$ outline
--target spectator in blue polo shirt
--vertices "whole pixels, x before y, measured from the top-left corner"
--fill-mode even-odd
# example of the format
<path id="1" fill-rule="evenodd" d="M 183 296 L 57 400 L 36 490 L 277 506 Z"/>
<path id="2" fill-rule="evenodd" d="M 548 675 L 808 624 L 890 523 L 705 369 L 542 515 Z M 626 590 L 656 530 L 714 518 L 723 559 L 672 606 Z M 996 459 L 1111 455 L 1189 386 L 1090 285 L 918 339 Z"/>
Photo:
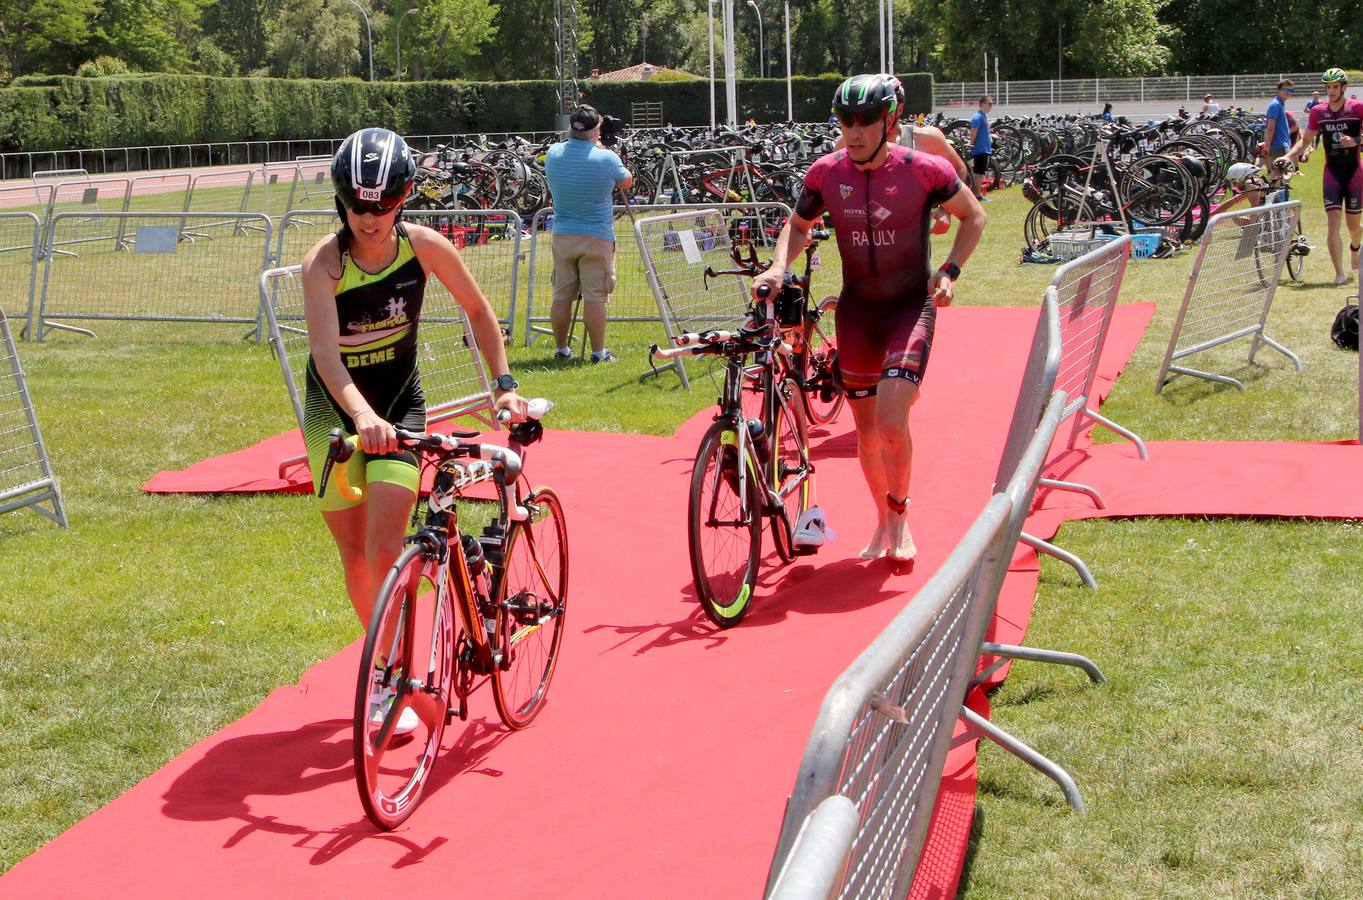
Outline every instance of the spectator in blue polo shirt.
<path id="1" fill-rule="evenodd" d="M 979 107 L 971 120 L 970 138 L 973 176 L 972 181 L 972 188 L 977 199 L 987 202 L 988 198 L 983 195 L 982 185 L 983 177 L 987 171 L 992 151 L 992 140 L 987 114 L 992 110 L 993 102 L 989 95 L 983 95 L 979 101 Z"/>
<path id="2" fill-rule="evenodd" d="M 1269 160 L 1282 156 L 1292 144 L 1291 131 L 1286 112 L 1286 105 L 1294 91 L 1293 82 L 1289 79 L 1282 79 L 1277 86 L 1277 93 L 1267 106 L 1264 145 Z"/>
<path id="3" fill-rule="evenodd" d="M 548 149 L 545 168 L 554 210 L 552 251 L 553 259 L 551 325 L 556 344 L 556 359 L 570 359 L 572 355 L 568 345 L 573 303 L 580 293 L 583 300 L 583 314 L 592 348 L 592 363 L 616 359 L 605 346 L 606 306 L 615 285 L 615 240 L 611 198 L 616 187 L 627 189 L 632 185 L 632 177 L 615 152 L 598 145 L 603 117 L 591 106 L 581 105 L 569 117 L 569 139 Z"/>

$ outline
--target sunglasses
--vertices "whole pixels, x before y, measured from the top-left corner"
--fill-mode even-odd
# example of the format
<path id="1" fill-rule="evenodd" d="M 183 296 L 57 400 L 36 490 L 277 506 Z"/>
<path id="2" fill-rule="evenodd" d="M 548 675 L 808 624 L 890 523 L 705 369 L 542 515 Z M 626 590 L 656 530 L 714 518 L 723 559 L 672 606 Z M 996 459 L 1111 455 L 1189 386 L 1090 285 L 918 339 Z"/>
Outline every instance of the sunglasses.
<path id="1" fill-rule="evenodd" d="M 1289 86 L 1282 88 L 1283 92 L 1291 94 L 1295 92 L 1295 88 Z"/>
<path id="2" fill-rule="evenodd" d="M 355 200 L 347 206 L 355 215 L 363 215 L 384 216 L 390 214 L 402 206 L 406 195 L 379 201 L 371 201 Z"/>
<path id="3" fill-rule="evenodd" d="M 876 124 L 885 117 L 885 109 L 854 111 L 838 114 L 838 120 L 844 127 L 862 127 Z"/>

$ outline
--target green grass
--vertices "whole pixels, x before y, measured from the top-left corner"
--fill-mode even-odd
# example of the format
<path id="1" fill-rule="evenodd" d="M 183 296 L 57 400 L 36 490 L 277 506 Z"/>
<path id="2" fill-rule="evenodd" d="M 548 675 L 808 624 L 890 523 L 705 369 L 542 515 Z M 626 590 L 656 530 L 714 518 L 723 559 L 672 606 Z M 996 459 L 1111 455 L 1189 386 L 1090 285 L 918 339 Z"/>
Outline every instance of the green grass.
<path id="1" fill-rule="evenodd" d="M 1088 653 L 1106 669 L 1111 684 L 1094 689 L 1071 671 L 1021 663 L 994 700 L 997 721 L 1068 767 L 1085 793 L 1089 815 L 1071 816 L 1051 784 L 996 748 L 982 748 L 977 846 L 965 882 L 967 895 L 1206 896 L 1210 894 L 1352 896 L 1360 891 L 1363 797 L 1363 654 L 1356 624 L 1363 616 L 1356 575 L 1362 529 L 1357 524 L 1259 520 L 1141 520 L 1067 525 L 1057 540 L 1092 564 L 1102 588 L 1084 591 L 1065 565 L 1045 560 L 1031 643 Z M 20 349 L 73 525 L 64 533 L 28 510 L 0 517 L 0 767 L 0 870 L 4 870 L 358 635 L 330 541 L 308 496 L 191 497 L 142 495 L 138 487 L 155 472 L 248 444 L 293 425 L 279 372 L 266 347 L 238 342 L 238 326 L 100 324 L 95 340 L 62 333 Z M 1268 351 L 1246 368 L 1243 343 L 1217 356 L 1222 370 L 1248 377 L 1244 393 L 1184 380 L 1156 396 L 1153 383 L 1194 255 L 1130 263 L 1123 300 L 1158 302 L 1157 316 L 1104 410 L 1148 439 L 1344 439 L 1357 434 L 1356 358 L 1330 345 L 1328 326 L 1348 290 L 1330 287 L 1316 172 L 1299 180 L 1308 234 L 1321 246 L 1308 262 L 1306 287 L 1282 286 L 1269 332 L 1303 357 L 1305 373 Z M 511 354 L 526 392 L 554 397 L 556 427 L 666 434 L 716 395 L 702 372 L 688 394 L 673 376 L 637 381 L 657 325 L 613 326 L 609 344 L 624 361 L 608 366 L 553 363 L 547 341 Z M 1035 305 L 1054 269 L 1017 266 L 1025 201 L 1012 189 L 987 206 L 992 225 L 959 285 L 961 305 Z M 622 231 L 619 307 L 652 302 L 626 263 L 633 246 Z M 90 253 L 69 270 L 85 290 L 98 290 L 99 255 Z M 147 293 L 167 291 L 173 275 L 148 269 L 132 288 Z M 836 285 L 836 254 L 829 248 L 816 285 Z"/>

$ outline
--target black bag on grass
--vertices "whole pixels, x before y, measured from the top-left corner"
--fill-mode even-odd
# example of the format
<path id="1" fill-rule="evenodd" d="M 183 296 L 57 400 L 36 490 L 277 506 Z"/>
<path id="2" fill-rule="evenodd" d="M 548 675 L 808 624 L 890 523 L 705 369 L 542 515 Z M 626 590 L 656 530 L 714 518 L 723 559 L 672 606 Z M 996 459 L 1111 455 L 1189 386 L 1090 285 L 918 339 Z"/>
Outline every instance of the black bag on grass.
<path id="1" fill-rule="evenodd" d="M 1359 308 L 1356 297 L 1351 297 L 1355 302 L 1346 304 L 1335 317 L 1330 333 L 1332 341 L 1341 349 L 1359 351 Z"/>

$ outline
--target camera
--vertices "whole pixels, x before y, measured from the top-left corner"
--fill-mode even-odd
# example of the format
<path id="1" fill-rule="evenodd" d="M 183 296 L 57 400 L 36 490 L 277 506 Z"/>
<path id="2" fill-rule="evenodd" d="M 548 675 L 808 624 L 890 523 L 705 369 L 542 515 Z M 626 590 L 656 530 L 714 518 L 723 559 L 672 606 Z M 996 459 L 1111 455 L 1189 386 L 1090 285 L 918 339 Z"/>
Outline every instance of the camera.
<path id="1" fill-rule="evenodd" d="M 603 146 L 613 146 L 626 128 L 624 121 L 617 117 L 603 114 L 600 129 L 600 141 Z"/>

